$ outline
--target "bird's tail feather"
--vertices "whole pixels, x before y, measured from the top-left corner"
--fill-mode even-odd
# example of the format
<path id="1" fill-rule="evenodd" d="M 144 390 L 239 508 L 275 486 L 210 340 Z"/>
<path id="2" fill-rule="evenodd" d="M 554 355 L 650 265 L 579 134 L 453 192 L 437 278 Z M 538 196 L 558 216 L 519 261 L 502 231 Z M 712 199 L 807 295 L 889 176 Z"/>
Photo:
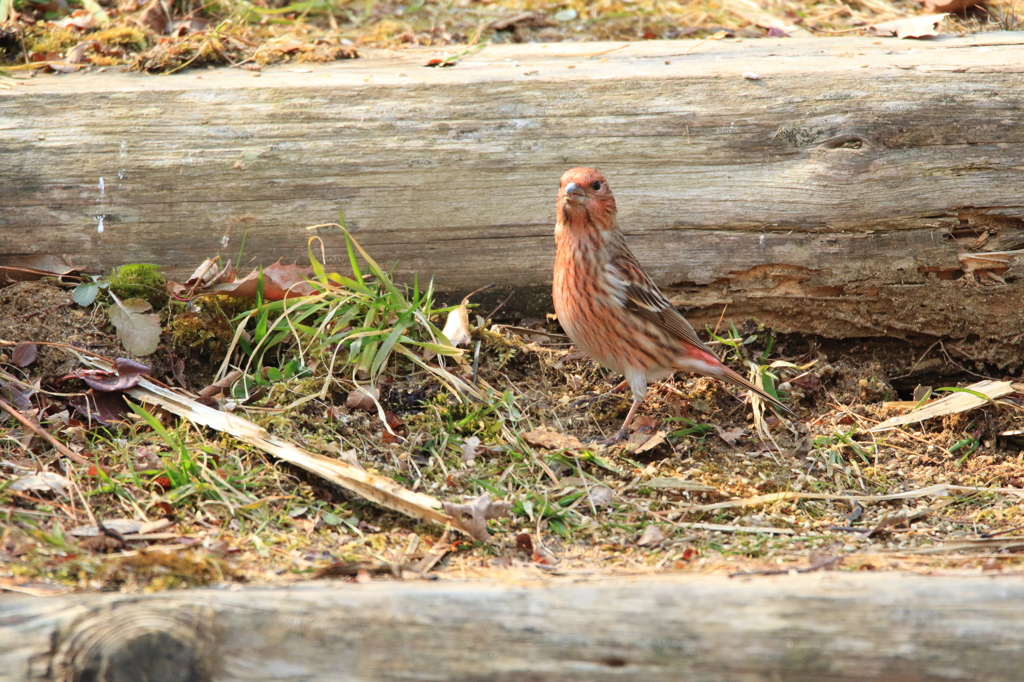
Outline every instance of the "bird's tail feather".
<path id="1" fill-rule="evenodd" d="M 724 379 L 738 386 L 754 392 L 769 403 L 777 407 L 792 417 L 796 417 L 796 414 L 791 409 L 760 387 L 751 382 L 738 373 L 726 366 L 723 365 L 718 368 L 721 374 L 719 378 Z"/>

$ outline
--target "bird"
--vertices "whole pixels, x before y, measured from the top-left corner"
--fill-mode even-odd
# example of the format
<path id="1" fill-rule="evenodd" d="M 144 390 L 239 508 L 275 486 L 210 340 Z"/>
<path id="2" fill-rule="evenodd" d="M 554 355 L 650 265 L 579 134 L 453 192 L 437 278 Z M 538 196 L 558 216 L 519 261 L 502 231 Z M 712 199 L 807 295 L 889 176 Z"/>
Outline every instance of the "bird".
<path id="1" fill-rule="evenodd" d="M 643 268 L 628 246 L 617 222 L 616 202 L 609 184 L 600 172 L 592 168 L 578 167 L 566 171 L 561 178 L 558 196 L 555 231 L 556 250 L 552 293 L 555 312 L 563 329 L 577 346 L 601 365 L 625 377 L 613 392 L 629 386 L 633 396 L 633 402 L 623 423 L 611 442 L 623 439 L 646 394 L 648 385 L 682 370 L 723 380 L 752 392 L 794 417 L 792 410 L 768 393 L 722 363 L 699 337 L 692 326 L 664 295 Z"/>

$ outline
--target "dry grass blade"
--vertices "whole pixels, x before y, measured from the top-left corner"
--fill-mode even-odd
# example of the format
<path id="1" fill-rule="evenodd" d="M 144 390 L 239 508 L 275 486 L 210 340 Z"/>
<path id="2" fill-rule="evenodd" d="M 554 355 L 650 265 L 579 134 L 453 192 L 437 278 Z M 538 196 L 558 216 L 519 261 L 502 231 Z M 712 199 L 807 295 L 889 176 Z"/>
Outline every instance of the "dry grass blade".
<path id="1" fill-rule="evenodd" d="M 949 489 L 962 487 L 939 484 L 916 490 L 886 495 L 840 495 L 821 493 L 783 492 L 767 494 L 739 500 L 733 500 L 724 502 L 686 507 L 684 511 L 705 511 L 738 507 L 755 506 L 796 499 L 837 500 L 847 501 L 851 500 L 862 501 L 885 501 L 918 498 L 928 496 L 942 496 L 948 494 Z"/>
<path id="2" fill-rule="evenodd" d="M 428 495 L 411 491 L 397 484 L 391 479 L 369 473 L 343 461 L 312 453 L 274 436 L 261 427 L 243 418 L 207 407 L 145 379 L 141 379 L 138 386 L 126 392 L 137 400 L 157 405 L 178 416 L 225 433 L 353 492 L 377 504 L 418 519 L 424 519 L 463 530 L 462 523 L 443 512 L 440 500 Z M 80 356 L 83 362 L 100 369 L 111 370 L 111 365 L 95 358 Z"/>
<path id="3" fill-rule="evenodd" d="M 1012 488 L 982 488 L 957 485 L 938 484 L 924 488 L 885 495 L 844 495 L 821 493 L 787 492 L 772 493 L 743 499 L 710 504 L 685 507 L 684 512 L 705 511 L 730 508 L 755 506 L 796 499 L 853 501 L 866 502 L 887 501 L 946 496 L 951 492 L 973 492 L 1006 493 L 1024 497 L 1024 490 Z"/>
<path id="4" fill-rule="evenodd" d="M 971 410 L 991 403 L 996 399 L 1014 392 L 1012 382 L 985 380 L 967 387 L 962 391 L 943 398 L 909 414 L 892 418 L 871 429 L 871 433 L 923 421 L 932 418 Z"/>

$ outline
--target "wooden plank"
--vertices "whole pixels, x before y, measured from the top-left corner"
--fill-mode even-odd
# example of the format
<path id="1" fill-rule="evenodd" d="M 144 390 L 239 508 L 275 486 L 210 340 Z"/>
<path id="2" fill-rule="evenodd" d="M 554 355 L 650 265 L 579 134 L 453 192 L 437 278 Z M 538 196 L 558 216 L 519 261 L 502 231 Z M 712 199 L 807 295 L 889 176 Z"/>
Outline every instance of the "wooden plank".
<path id="1" fill-rule="evenodd" d="M 790 682 L 832 680 L 1017 682 L 1024 659 L 1024 583 L 1019 576 L 934 577 L 894 574 L 832 573 L 738 579 L 721 576 L 686 576 L 590 582 L 552 582 L 522 586 L 482 582 L 332 584 L 303 584 L 288 588 L 211 589 L 150 594 L 80 594 L 44 598 L 5 595 L 0 601 L 0 680 L 14 682 L 41 680 L 230 680 L 381 681 L 415 680 L 650 681 L 786 680 Z"/>
<path id="2" fill-rule="evenodd" d="M 554 200 L 559 174 L 575 164 L 603 168 L 619 198 L 620 218 L 639 257 L 699 325 L 715 321 L 726 303 L 732 317 L 755 316 L 779 328 L 837 336 L 970 335 L 1015 340 L 1024 332 L 1024 287 L 1016 254 L 997 280 L 963 266 L 958 257 L 973 251 L 1014 250 L 1024 246 L 1024 97 L 1024 33 L 1000 33 L 917 41 L 866 38 L 693 41 L 489 46 L 450 69 L 423 68 L 435 51 L 374 52 L 364 59 L 309 67 L 309 74 L 271 68 L 258 78 L 234 68 L 162 77 L 106 73 L 40 77 L 0 93 L 0 180 L 4 188 L 0 233 L 3 257 L 63 252 L 100 271 L 125 262 L 157 262 L 180 278 L 210 254 L 242 255 L 243 265 L 305 258 L 309 226 L 335 221 L 340 209 L 365 247 L 404 278 L 434 276 L 442 291 L 464 292 L 493 281 L 520 291 L 511 309 L 548 309 Z M 331 266 L 344 269 L 344 250 L 338 230 L 321 229 Z M 966 287 L 978 275 L 986 286 Z"/>

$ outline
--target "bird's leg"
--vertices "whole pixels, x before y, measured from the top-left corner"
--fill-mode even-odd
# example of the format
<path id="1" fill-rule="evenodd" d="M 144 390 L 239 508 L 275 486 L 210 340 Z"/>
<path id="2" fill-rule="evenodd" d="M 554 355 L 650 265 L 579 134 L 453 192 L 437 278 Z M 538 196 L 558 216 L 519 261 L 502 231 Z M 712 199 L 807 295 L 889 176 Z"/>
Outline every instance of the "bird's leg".
<path id="1" fill-rule="evenodd" d="M 607 439 L 600 441 L 601 444 L 612 444 L 621 441 L 625 439 L 630 425 L 638 409 L 645 399 L 638 397 L 633 402 L 621 427 L 615 435 Z"/>
<path id="2" fill-rule="evenodd" d="M 623 381 L 609 391 L 604 393 L 584 396 L 575 401 L 572 405 L 573 409 L 591 405 L 594 403 L 612 396 L 613 395 L 620 392 L 629 385 L 624 379 Z"/>

